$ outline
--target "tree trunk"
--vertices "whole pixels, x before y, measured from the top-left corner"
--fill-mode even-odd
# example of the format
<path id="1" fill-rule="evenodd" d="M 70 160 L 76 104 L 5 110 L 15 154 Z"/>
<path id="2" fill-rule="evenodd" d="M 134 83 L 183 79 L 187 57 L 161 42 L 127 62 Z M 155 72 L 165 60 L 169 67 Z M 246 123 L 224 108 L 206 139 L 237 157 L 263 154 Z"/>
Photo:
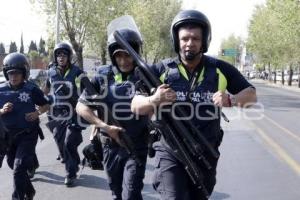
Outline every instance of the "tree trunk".
<path id="1" fill-rule="evenodd" d="M 77 58 L 76 62 L 78 66 L 82 69 L 83 69 L 83 57 L 82 55 L 83 49 L 82 45 L 78 43 L 75 39 L 75 37 L 71 37 L 73 36 L 69 33 L 69 35 L 70 41 L 75 52 Z"/>
<path id="2" fill-rule="evenodd" d="M 143 55 L 144 55 L 145 62 L 148 63 L 148 59 L 147 52 L 144 51 Z"/>
<path id="3" fill-rule="evenodd" d="M 268 79 L 270 83 L 272 80 L 272 75 L 270 63 L 268 63 Z"/>
<path id="4" fill-rule="evenodd" d="M 156 55 L 155 55 L 153 60 L 153 64 L 157 63 L 159 59 L 159 54 L 157 52 Z"/>
<path id="5" fill-rule="evenodd" d="M 298 88 L 300 88 L 300 62 L 298 62 Z"/>
<path id="6" fill-rule="evenodd" d="M 292 81 L 293 73 L 292 64 L 290 64 L 289 67 L 289 72 L 288 85 L 291 86 L 292 85 Z"/>
<path id="7" fill-rule="evenodd" d="M 77 60 L 77 64 L 82 70 L 83 68 L 83 62 L 82 49 L 81 52 L 76 52 Z"/>
<path id="8" fill-rule="evenodd" d="M 106 65 L 107 63 L 106 55 L 107 51 L 106 50 L 106 46 L 104 45 L 102 45 L 101 50 L 101 56 L 100 54 L 101 58 L 101 61 L 102 65 Z"/>

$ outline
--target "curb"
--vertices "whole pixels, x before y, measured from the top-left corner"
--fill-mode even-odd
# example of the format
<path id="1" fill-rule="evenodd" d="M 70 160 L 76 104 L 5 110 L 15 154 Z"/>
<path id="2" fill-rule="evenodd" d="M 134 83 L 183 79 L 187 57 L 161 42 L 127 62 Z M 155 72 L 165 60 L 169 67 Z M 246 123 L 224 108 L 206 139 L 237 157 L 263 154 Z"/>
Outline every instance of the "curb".
<path id="1" fill-rule="evenodd" d="M 300 88 L 299 88 L 296 86 L 291 86 L 283 85 L 280 83 L 276 83 L 276 84 L 272 82 L 269 82 L 268 80 L 252 79 L 254 80 L 250 80 L 250 82 L 257 83 L 263 83 L 269 86 L 280 88 L 285 89 L 290 91 L 299 92 L 300 94 Z"/>

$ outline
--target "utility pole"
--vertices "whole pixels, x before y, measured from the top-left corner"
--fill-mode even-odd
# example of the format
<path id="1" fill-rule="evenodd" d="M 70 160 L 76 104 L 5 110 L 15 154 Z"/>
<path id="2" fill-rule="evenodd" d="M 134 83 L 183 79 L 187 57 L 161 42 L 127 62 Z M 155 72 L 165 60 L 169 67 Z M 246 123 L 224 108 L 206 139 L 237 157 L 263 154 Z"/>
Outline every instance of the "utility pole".
<path id="1" fill-rule="evenodd" d="M 60 23 L 60 0 L 57 0 L 56 3 L 57 7 L 56 5 L 56 38 L 55 42 L 57 45 L 60 41 L 60 25 L 59 27 Z"/>

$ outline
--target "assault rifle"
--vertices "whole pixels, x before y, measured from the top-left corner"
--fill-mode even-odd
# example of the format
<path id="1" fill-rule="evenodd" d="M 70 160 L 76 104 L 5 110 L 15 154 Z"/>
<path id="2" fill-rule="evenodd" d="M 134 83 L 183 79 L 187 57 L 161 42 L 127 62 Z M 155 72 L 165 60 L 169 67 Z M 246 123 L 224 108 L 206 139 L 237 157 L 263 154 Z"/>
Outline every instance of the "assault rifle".
<path id="1" fill-rule="evenodd" d="M 99 94 L 91 83 L 87 76 L 83 76 L 85 77 L 81 77 L 81 82 L 87 93 L 91 98 L 92 106 L 95 106 L 97 110 L 98 116 L 98 117 L 103 119 L 104 118 L 103 116 L 99 116 L 99 114 L 104 115 L 102 114 L 107 114 L 107 121 L 112 124 L 119 127 L 122 127 L 119 121 L 118 121 L 114 118 L 110 109 L 106 109 L 104 112 L 103 106 L 100 106 L 96 103 L 100 101 L 99 97 Z M 121 146 L 123 146 L 126 150 L 129 155 L 136 161 L 139 166 L 143 165 L 142 164 L 141 160 L 138 158 L 137 153 L 134 147 L 135 146 L 132 140 L 126 133 L 123 132 L 119 134 L 119 137 L 121 142 Z"/>
<path id="2" fill-rule="evenodd" d="M 210 164 L 203 155 L 204 149 L 208 150 L 213 157 L 218 158 L 219 154 L 210 144 L 203 135 L 191 121 L 187 120 L 183 121 L 177 120 L 172 116 L 171 112 L 163 112 L 160 120 L 159 118 L 159 128 L 163 136 L 167 143 L 173 151 L 178 160 L 183 164 L 186 171 L 189 176 L 194 184 L 206 197 L 208 200 L 209 195 L 203 183 L 203 175 L 200 169 L 197 164 L 197 160 L 198 161 L 202 162 L 208 169 L 212 169 Z M 122 36 L 119 31 L 115 31 L 114 36 L 119 45 L 126 49 L 137 64 L 136 71 L 144 86 L 149 95 L 153 94 L 158 86 L 162 84 L 160 80 L 155 76 L 149 67 L 141 58 Z M 189 117 L 182 108 L 178 106 L 166 105 L 170 110 L 174 110 L 176 115 L 180 117 Z"/>

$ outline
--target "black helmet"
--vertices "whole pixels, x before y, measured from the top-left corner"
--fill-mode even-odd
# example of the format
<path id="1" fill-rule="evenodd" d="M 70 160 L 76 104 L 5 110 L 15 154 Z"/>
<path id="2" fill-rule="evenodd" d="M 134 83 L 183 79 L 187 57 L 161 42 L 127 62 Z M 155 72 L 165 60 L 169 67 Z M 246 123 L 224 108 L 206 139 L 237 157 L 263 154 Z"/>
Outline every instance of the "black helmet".
<path id="1" fill-rule="evenodd" d="M 62 42 L 60 43 L 59 43 L 55 46 L 54 51 L 54 60 L 56 64 L 57 60 L 57 55 L 60 50 L 65 51 L 65 52 L 68 56 L 68 61 L 71 62 L 71 60 L 73 52 L 71 47 L 68 43 Z"/>
<path id="2" fill-rule="evenodd" d="M 29 64 L 27 59 L 26 56 L 20 53 L 10 53 L 4 58 L 3 63 L 3 72 L 6 79 L 7 81 L 8 79 L 8 72 L 16 70 L 16 71 L 20 71 L 23 73 L 23 77 L 26 79 L 28 78 L 29 74 Z"/>
<path id="3" fill-rule="evenodd" d="M 118 31 L 123 37 L 131 46 L 138 54 L 140 54 L 143 42 L 141 36 L 136 32 L 130 29 L 122 29 Z M 108 50 L 110 58 L 113 64 L 116 65 L 115 60 L 113 57 L 113 56 L 116 51 L 116 50 L 120 50 L 123 49 L 116 41 L 113 35 L 110 35 L 108 38 Z M 124 49 L 123 51 L 125 51 Z"/>
<path id="4" fill-rule="evenodd" d="M 202 29 L 203 33 L 202 37 L 202 41 L 203 53 L 207 52 L 211 39 L 211 28 L 210 23 L 207 17 L 202 13 L 198 11 L 194 10 L 183 10 L 178 13 L 173 20 L 172 23 L 170 32 L 173 45 L 174 49 L 176 53 L 179 53 L 179 46 L 178 31 L 181 26 L 188 24 L 192 24 L 199 25 Z"/>

